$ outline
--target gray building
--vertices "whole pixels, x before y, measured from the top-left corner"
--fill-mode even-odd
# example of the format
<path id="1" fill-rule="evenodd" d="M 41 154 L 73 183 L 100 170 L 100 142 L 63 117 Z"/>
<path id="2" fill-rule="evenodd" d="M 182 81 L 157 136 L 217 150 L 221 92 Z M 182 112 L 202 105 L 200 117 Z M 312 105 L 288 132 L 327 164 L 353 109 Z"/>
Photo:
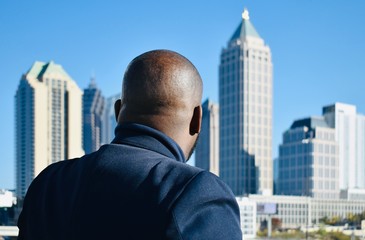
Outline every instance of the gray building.
<path id="1" fill-rule="evenodd" d="M 335 139 L 335 129 L 328 126 L 324 117 L 311 117 L 295 121 L 290 128 L 283 135 L 283 142 L 279 148 L 279 154 L 278 163 L 279 173 L 276 194 L 283 195 L 307 196 L 322 199 L 339 199 L 339 169 L 338 144 Z"/>
<path id="2" fill-rule="evenodd" d="M 219 109 L 218 105 L 213 103 L 208 99 L 202 104 L 203 115 L 202 120 L 202 127 L 196 148 L 195 155 L 195 166 L 204 169 L 213 173 L 217 175 L 219 174 L 219 125 Z"/>
<path id="3" fill-rule="evenodd" d="M 104 109 L 105 105 L 105 100 L 100 91 L 97 87 L 94 78 L 92 78 L 88 88 L 84 89 L 83 100 L 83 145 L 85 153 L 87 154 L 98 150 L 101 145 L 102 141 L 102 133 L 101 133 Z"/>
<path id="4" fill-rule="evenodd" d="M 264 42 L 255 29 L 249 19 L 248 11 L 246 9 L 242 15 L 242 21 L 228 42 L 227 46 L 223 48 L 220 57 L 219 74 L 220 134 L 220 176 L 232 189 L 235 195 L 254 193 L 272 192 L 273 184 L 272 156 L 272 64 L 270 48 Z"/>
<path id="5" fill-rule="evenodd" d="M 277 192 L 277 186 L 279 175 L 279 162 L 278 158 L 274 158 L 276 159 L 273 159 L 273 193 L 276 194 Z"/>
<path id="6" fill-rule="evenodd" d="M 117 126 L 117 122 L 115 116 L 114 108 L 114 104 L 121 96 L 121 94 L 115 94 L 115 95 L 108 97 L 105 102 L 105 106 L 103 114 L 102 135 L 102 144 L 107 144 L 111 142 L 114 138 L 115 134 L 114 133 L 115 127 Z"/>

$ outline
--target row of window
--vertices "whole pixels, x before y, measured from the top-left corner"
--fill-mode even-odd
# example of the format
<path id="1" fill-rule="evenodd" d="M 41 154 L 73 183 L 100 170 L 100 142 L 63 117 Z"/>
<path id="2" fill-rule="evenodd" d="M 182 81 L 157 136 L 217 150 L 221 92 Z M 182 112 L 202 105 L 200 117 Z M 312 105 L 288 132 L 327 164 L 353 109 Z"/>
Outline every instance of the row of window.
<path id="1" fill-rule="evenodd" d="M 296 143 L 292 144 L 284 144 L 280 145 L 279 152 L 280 156 L 288 156 L 313 153 L 325 154 L 335 156 L 338 154 L 337 148 L 335 144 L 335 143 L 326 144 L 318 143 L 315 144 L 311 143 L 308 144 L 304 143 Z"/>

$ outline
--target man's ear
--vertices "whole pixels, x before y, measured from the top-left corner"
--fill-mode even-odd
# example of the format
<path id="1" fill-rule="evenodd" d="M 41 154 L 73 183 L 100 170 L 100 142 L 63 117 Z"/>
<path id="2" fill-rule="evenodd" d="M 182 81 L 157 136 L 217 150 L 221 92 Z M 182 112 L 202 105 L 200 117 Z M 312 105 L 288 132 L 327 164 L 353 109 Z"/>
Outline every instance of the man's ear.
<path id="1" fill-rule="evenodd" d="M 119 99 L 115 102 L 114 106 L 114 110 L 115 114 L 116 122 L 118 122 L 118 119 L 122 105 L 121 99 Z"/>
<path id="2" fill-rule="evenodd" d="M 195 134 L 200 133 L 201 128 L 202 116 L 202 108 L 200 105 L 194 108 L 194 109 L 192 118 L 190 123 L 190 127 L 189 131 L 190 135 L 194 135 Z"/>

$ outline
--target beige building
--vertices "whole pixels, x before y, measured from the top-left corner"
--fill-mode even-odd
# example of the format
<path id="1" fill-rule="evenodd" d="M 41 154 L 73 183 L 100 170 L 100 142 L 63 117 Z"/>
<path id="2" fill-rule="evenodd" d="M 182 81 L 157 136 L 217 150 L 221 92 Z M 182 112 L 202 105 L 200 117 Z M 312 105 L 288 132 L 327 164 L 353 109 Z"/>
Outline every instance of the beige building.
<path id="1" fill-rule="evenodd" d="M 220 176 L 231 188 L 236 196 L 254 193 L 271 193 L 273 188 L 272 157 L 272 94 L 273 80 L 272 74 L 273 68 L 270 48 L 259 35 L 250 21 L 248 12 L 246 9 L 242 15 L 242 21 L 229 41 L 226 48 L 223 48 L 220 57 L 219 78 L 220 138 Z"/>
<path id="2" fill-rule="evenodd" d="M 39 62 L 35 62 L 29 71 L 22 76 L 15 97 L 15 109 L 16 121 L 15 125 L 16 133 L 16 191 L 17 197 L 24 197 L 27 189 L 34 178 L 47 166 L 55 162 L 65 159 L 82 156 L 84 152 L 82 148 L 82 92 L 75 82 L 64 70 L 61 65 L 56 64 L 52 61 L 47 63 Z"/>

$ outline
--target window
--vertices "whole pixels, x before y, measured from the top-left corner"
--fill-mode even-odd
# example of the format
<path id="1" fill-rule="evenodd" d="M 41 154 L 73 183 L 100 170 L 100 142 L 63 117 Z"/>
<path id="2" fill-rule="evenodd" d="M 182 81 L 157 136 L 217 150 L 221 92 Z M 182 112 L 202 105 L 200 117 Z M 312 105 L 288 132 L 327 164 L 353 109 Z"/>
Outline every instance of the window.
<path id="1" fill-rule="evenodd" d="M 335 146 L 332 145 L 331 148 L 331 154 L 336 154 L 336 150 Z"/>
<path id="2" fill-rule="evenodd" d="M 329 157 L 326 156 L 325 159 L 325 165 L 328 166 L 329 166 Z"/>
<path id="3" fill-rule="evenodd" d="M 291 145 L 290 152 L 291 150 L 290 154 L 295 155 L 296 153 L 296 147 L 294 144 L 292 147 Z"/>
<path id="4" fill-rule="evenodd" d="M 329 146 L 327 143 L 325 146 L 325 153 L 328 154 L 329 154 L 330 150 L 329 151 Z"/>
<path id="5" fill-rule="evenodd" d="M 331 177 L 334 178 L 336 177 L 336 172 L 333 168 L 331 171 Z"/>

